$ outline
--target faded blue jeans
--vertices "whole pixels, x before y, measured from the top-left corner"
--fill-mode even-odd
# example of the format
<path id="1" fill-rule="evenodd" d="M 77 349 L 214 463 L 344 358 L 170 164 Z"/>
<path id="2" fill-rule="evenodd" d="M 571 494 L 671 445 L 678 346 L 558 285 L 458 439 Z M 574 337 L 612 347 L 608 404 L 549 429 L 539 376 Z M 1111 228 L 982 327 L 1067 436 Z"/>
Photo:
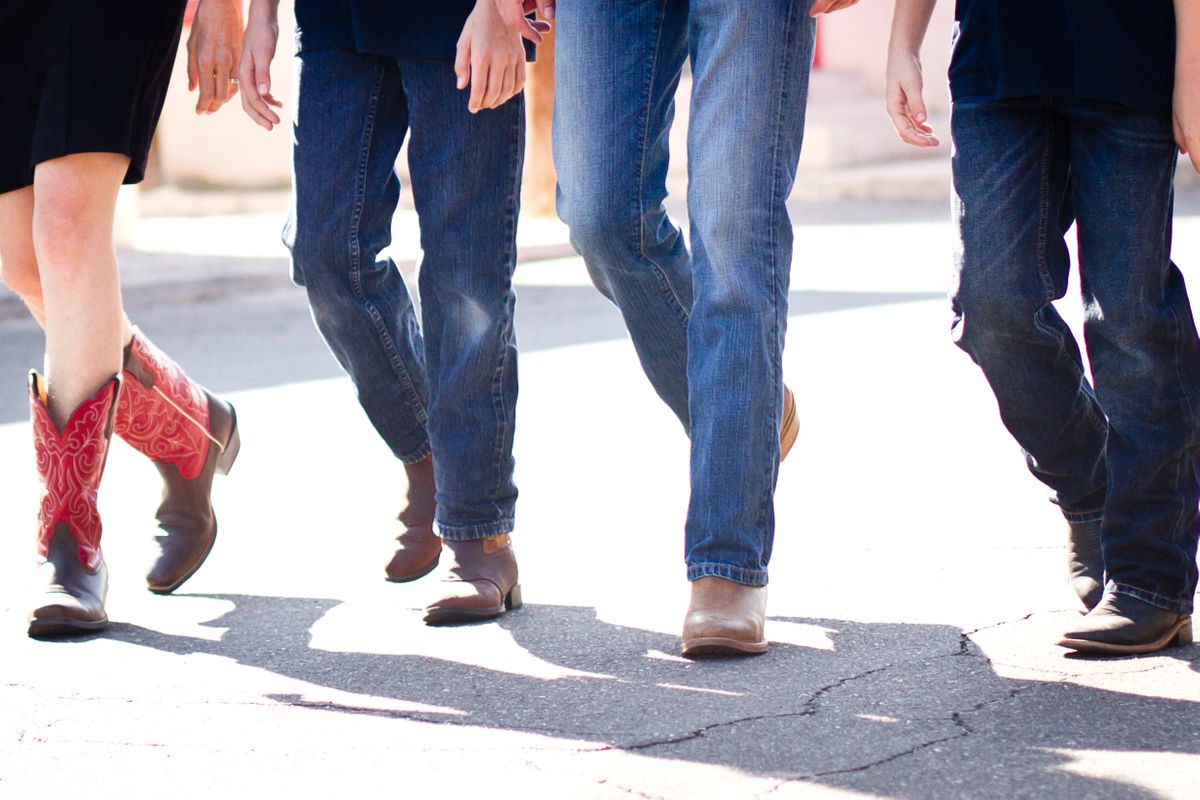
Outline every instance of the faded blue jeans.
<path id="1" fill-rule="evenodd" d="M 438 531 L 448 540 L 477 539 L 513 530 L 516 496 L 512 452 L 517 384 L 517 352 L 513 327 L 514 295 L 511 282 L 516 256 L 515 236 L 524 145 L 523 98 L 516 98 L 497 109 L 470 115 L 449 61 L 404 61 L 328 48 L 299 54 L 299 111 L 294 127 L 294 199 L 284 238 L 293 258 L 293 280 L 306 288 L 316 327 L 355 385 L 360 403 L 377 431 L 399 460 L 412 463 L 434 453 Z M 405 136 L 409 135 L 409 168 L 424 254 L 420 268 L 421 326 L 397 265 L 381 253 L 391 242 L 391 224 L 401 191 L 395 165 Z"/>
<path id="2" fill-rule="evenodd" d="M 1052 98 L 1033 98 L 993 103 L 957 101 L 953 109 L 955 216 L 959 233 L 958 276 L 952 299 L 955 342 L 980 365 L 996 396 L 1002 420 L 1026 454 L 1028 465 L 1070 521 L 1102 520 L 1102 544 L 1109 589 L 1175 612 L 1191 612 L 1196 584 L 1198 493 L 1196 459 L 1200 441 L 1200 345 L 1182 275 L 1170 259 L 1174 173 L 1177 156 L 1170 115 L 1137 114 L 1110 103 Z M 1088 385 L 1077 342 L 1051 303 L 1066 293 L 1071 260 L 1063 237 L 1073 221 L 1077 223 L 1085 344 L 1096 386 Z"/>
<path id="3" fill-rule="evenodd" d="M 691 438 L 691 496 L 685 530 L 687 577 L 719 576 L 749 585 L 765 585 L 774 532 L 774 504 L 783 396 L 781 357 L 786 327 L 793 233 L 785 203 L 793 184 L 802 142 L 815 29 L 807 0 L 762 0 L 749 6 L 724 0 L 559 0 L 554 148 L 560 184 L 559 209 L 598 289 L 621 309 L 643 368 L 658 394 L 683 423 Z M 689 207 L 691 252 L 665 208 L 669 132 L 674 116 L 674 94 L 689 57 L 694 78 L 689 132 Z"/>

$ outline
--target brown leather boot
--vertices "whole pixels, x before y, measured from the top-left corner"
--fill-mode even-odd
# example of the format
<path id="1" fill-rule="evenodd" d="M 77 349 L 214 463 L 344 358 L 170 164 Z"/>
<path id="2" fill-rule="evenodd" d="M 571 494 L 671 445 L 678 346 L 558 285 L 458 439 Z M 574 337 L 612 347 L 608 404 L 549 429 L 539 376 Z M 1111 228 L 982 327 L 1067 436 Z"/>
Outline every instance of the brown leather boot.
<path id="1" fill-rule="evenodd" d="M 215 473 L 228 474 L 239 452 L 240 440 L 234 407 L 212 395 L 188 377 L 181 368 L 137 330 L 125 352 L 123 393 L 117 410 L 116 433 L 137 450 L 152 459 L 163 480 L 162 501 L 155 515 L 161 532 L 156 537 L 158 553 L 146 577 L 152 592 L 167 594 L 175 590 L 198 570 L 212 550 L 218 526 L 211 502 L 212 481 Z"/>
<path id="2" fill-rule="evenodd" d="M 1108 592 L 1097 606 L 1081 619 L 1072 630 L 1065 633 L 1058 645 L 1083 653 L 1101 655 L 1126 655 L 1156 652 L 1168 647 L 1190 645 L 1193 639 L 1192 619 L 1190 614 L 1183 614 L 1159 608 L 1127 595 Z"/>
<path id="3" fill-rule="evenodd" d="M 118 375 L 101 387 L 93 397 L 77 406 L 60 433 L 49 413 L 44 380 L 34 371 L 29 376 L 31 416 L 38 474 L 43 486 L 38 519 L 38 548 L 42 563 L 40 568 L 45 587 L 41 603 L 30 613 L 28 635 L 37 638 L 85 633 L 103 629 L 109 623 L 104 606 L 108 583 L 107 570 L 100 547 L 102 527 L 97 505 L 97 493 L 106 461 L 121 380 Z"/>
<path id="4" fill-rule="evenodd" d="M 767 652 L 768 644 L 764 634 L 767 591 L 765 586 L 749 586 L 715 576 L 707 576 L 692 582 L 691 599 L 683 628 L 682 654 L 686 656 L 708 656 L 758 654 Z"/>
<path id="5" fill-rule="evenodd" d="M 784 401 L 780 437 L 780 454 L 779 458 L 780 464 L 785 460 L 797 440 L 799 427 L 795 399 L 793 392 L 785 384 L 784 389 Z"/>
<path id="6" fill-rule="evenodd" d="M 1103 596 L 1104 582 L 1104 562 L 1101 545 L 1101 520 L 1068 524 L 1068 578 L 1070 586 L 1088 611 L 1096 607 Z"/>
<path id="7" fill-rule="evenodd" d="M 428 574 L 438 565 L 443 544 L 433 529 L 436 505 L 434 500 L 436 491 L 432 456 L 421 461 L 404 465 L 408 480 L 407 503 L 397 518 L 403 530 L 396 536 L 397 548 L 386 569 L 386 577 L 388 581 L 399 583 L 414 581 Z"/>
<path id="8" fill-rule="evenodd" d="M 464 541 L 444 540 L 443 545 L 452 555 L 448 578 L 443 581 L 444 592 L 442 597 L 426 607 L 424 621 L 430 625 L 471 622 L 492 618 L 522 606 L 521 591 L 518 581 L 518 569 L 508 533 L 478 540 Z"/>

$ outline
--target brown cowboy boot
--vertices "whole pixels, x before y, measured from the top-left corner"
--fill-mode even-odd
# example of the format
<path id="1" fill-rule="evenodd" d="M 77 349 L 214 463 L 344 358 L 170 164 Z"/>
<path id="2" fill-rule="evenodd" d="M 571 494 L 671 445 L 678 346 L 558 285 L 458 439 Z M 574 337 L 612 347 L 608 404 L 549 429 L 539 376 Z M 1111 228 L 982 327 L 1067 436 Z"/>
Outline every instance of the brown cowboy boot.
<path id="1" fill-rule="evenodd" d="M 155 593 L 171 593 L 196 572 L 210 553 L 216 537 L 217 523 L 211 503 L 211 489 L 214 473 L 228 474 L 241 446 L 234 407 L 217 398 L 189 378 L 182 369 L 136 329 L 125 351 L 124 388 L 116 417 L 116 433 L 137 450 L 152 459 L 164 482 L 162 501 L 155 515 L 161 532 L 156 538 L 159 552 L 147 574 L 148 587 Z"/>
<path id="2" fill-rule="evenodd" d="M 453 557 L 449 570 L 449 576 L 443 582 L 445 592 L 441 598 L 426 607 L 424 621 L 431 625 L 479 621 L 495 617 L 522 606 L 521 591 L 518 581 L 518 569 L 508 533 L 478 540 L 462 541 L 444 540 L 443 545 Z"/>
<path id="3" fill-rule="evenodd" d="M 1086 615 L 1069 631 L 1064 633 L 1057 645 L 1082 653 L 1101 655 L 1129 655 L 1156 652 L 1168 647 L 1190 645 L 1193 640 L 1192 615 L 1162 609 L 1128 595 L 1111 592 L 1104 595 L 1100 603 Z"/>
<path id="4" fill-rule="evenodd" d="M 36 638 L 84 633 L 103 629 L 109 623 L 104 606 L 108 583 L 107 570 L 100 547 L 102 527 L 97 507 L 97 493 L 106 461 L 121 380 L 117 375 L 74 410 L 60 433 L 49 413 L 45 381 L 34 371 L 29 376 L 31 416 L 37 468 L 42 485 L 38 525 L 38 548 L 45 587 L 41 604 L 30 614 L 28 634 Z"/>
<path id="5" fill-rule="evenodd" d="M 785 384 L 784 389 L 784 401 L 780 435 L 780 451 L 779 460 L 781 464 L 790 452 L 796 441 L 799 429 L 795 399 L 793 392 Z"/>
<path id="6" fill-rule="evenodd" d="M 1101 519 L 1087 522 L 1068 523 L 1068 578 L 1069 584 L 1088 612 L 1096 607 L 1102 599 L 1104 587 L 1104 562 L 1101 544 Z"/>
<path id="7" fill-rule="evenodd" d="M 764 635 L 767 586 L 748 586 L 716 576 L 706 576 L 692 582 L 691 600 L 683 628 L 682 654 L 686 656 L 737 655 L 765 653 L 769 647 Z"/>
<path id="8" fill-rule="evenodd" d="M 404 510 L 397 516 L 403 530 L 396 536 L 397 548 L 386 568 L 386 577 L 388 581 L 399 583 L 414 581 L 428 574 L 438 565 L 442 548 L 441 540 L 433 530 L 435 511 L 435 483 L 432 456 L 418 462 L 404 465 L 408 481 L 407 501 Z"/>

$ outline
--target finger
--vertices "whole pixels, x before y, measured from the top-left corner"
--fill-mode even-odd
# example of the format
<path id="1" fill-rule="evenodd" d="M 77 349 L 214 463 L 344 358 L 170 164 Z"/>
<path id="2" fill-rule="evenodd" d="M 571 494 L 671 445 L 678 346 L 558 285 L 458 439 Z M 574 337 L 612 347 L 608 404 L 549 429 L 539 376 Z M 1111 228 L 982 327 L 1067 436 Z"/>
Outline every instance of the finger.
<path id="1" fill-rule="evenodd" d="M 547 34 L 553 29 L 550 23 L 543 20 L 527 20 L 528 24 L 541 34 Z"/>
<path id="2" fill-rule="evenodd" d="M 810 16 L 816 17 L 828 11 L 835 0 L 814 0 L 814 1 L 810 8 Z"/>
<path id="3" fill-rule="evenodd" d="M 211 112 L 215 112 L 232 97 L 232 93 L 235 89 L 230 82 L 231 74 L 229 61 L 223 58 L 218 61 L 214 78 L 215 90 Z"/>
<path id="4" fill-rule="evenodd" d="M 471 89 L 468 104 L 468 110 L 472 113 L 477 113 L 482 107 L 483 98 L 487 89 L 488 75 L 486 65 L 480 62 L 476 62 L 471 65 Z"/>
<path id="5" fill-rule="evenodd" d="M 907 86 L 900 86 L 906 101 L 906 107 L 908 116 L 915 121 L 919 123 L 924 123 L 927 119 L 927 109 L 923 97 L 923 86 L 919 83 Z"/>
<path id="6" fill-rule="evenodd" d="M 556 11 L 554 0 L 536 0 L 538 11 L 545 20 L 554 20 Z"/>
<path id="7" fill-rule="evenodd" d="M 527 78 L 527 69 L 524 59 L 517 62 L 514 85 L 513 96 L 515 96 L 524 90 Z"/>
<path id="8" fill-rule="evenodd" d="M 256 54 L 251 53 L 252 69 L 241 70 L 245 73 L 250 73 L 249 78 L 252 82 L 258 95 L 265 97 L 270 97 L 271 85 L 270 66 L 273 54 L 260 53 Z M 248 79 L 243 77 L 243 81 Z"/>
<path id="9" fill-rule="evenodd" d="M 198 114 L 208 113 L 211 109 L 216 91 L 215 75 L 212 62 L 210 58 L 201 57 L 198 61 L 198 80 L 199 96 L 196 108 Z"/>
<path id="10" fill-rule="evenodd" d="M 195 38 L 197 29 L 193 28 L 186 42 L 187 62 L 188 91 L 192 91 L 197 88 L 199 81 L 199 73 L 196 54 L 197 46 Z"/>
<path id="11" fill-rule="evenodd" d="M 465 89 L 468 85 L 470 81 L 470 47 L 469 42 L 464 41 L 460 41 L 457 49 L 454 70 L 457 76 L 457 88 L 461 90 Z"/>
<path id="12" fill-rule="evenodd" d="M 1181 153 L 1187 154 L 1188 150 L 1186 137 L 1178 118 L 1173 118 L 1173 129 L 1174 139 Z"/>
<path id="13" fill-rule="evenodd" d="M 243 89 L 241 93 L 241 103 L 244 111 L 253 122 L 268 131 L 272 130 L 273 124 L 259 113 L 252 104 L 251 95 L 248 89 Z"/>
<path id="14" fill-rule="evenodd" d="M 274 97 L 273 94 L 268 93 L 260 95 L 269 106 L 282 109 L 283 107 L 283 103 Z"/>
<path id="15" fill-rule="evenodd" d="M 489 109 L 497 107 L 503 100 L 505 77 L 505 69 L 497 65 L 490 65 L 489 70 L 489 76 L 487 86 L 483 100 L 483 107 Z"/>
<path id="16" fill-rule="evenodd" d="M 501 90 L 496 106 L 502 105 L 510 100 L 516 93 L 516 66 L 510 66 L 504 70 Z"/>

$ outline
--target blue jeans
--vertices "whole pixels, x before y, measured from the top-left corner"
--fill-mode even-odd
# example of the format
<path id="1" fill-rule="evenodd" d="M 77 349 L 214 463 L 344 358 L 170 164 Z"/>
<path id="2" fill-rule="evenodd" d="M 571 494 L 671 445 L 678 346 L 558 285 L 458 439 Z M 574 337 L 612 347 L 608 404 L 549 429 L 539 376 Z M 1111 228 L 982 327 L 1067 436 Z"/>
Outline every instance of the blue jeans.
<path id="1" fill-rule="evenodd" d="M 360 403 L 382 438 L 402 462 L 414 462 L 434 454 L 438 530 L 446 540 L 477 539 L 513 530 L 516 495 L 512 451 L 517 383 L 517 352 L 513 327 L 514 295 L 511 284 L 516 257 L 515 238 L 524 143 L 524 101 L 519 97 L 497 109 L 470 115 L 466 93 L 457 90 L 450 61 L 403 61 L 330 48 L 299 54 L 299 109 L 294 131 L 294 199 L 284 239 L 292 253 L 294 282 L 306 288 L 316 326 L 356 387 Z M 409 165 L 424 254 L 419 275 L 421 326 L 397 266 L 381 252 L 389 245 L 400 186 L 395 166 L 405 136 L 409 134 Z"/>
<path id="2" fill-rule="evenodd" d="M 683 423 L 691 438 L 691 496 L 685 530 L 687 577 L 719 576 L 749 585 L 765 585 L 774 532 L 774 507 L 783 396 L 781 356 L 786 327 L 792 229 L 785 203 L 793 184 L 802 141 L 815 31 L 808 0 L 762 0 L 751 13 L 728 0 L 559 0 L 554 148 L 560 183 L 559 209 L 598 289 L 620 308 L 644 370 L 659 395 Z M 691 251 L 665 209 L 669 130 L 674 116 L 674 94 L 688 57 L 694 74 L 689 132 L 689 206 Z"/>
<path id="3" fill-rule="evenodd" d="M 1198 492 L 1196 461 L 1200 440 L 1200 346 L 1183 278 L 1170 258 L 1174 171 L 1177 155 L 1170 116 L 1135 113 L 1109 103 L 1051 98 L 1033 98 L 995 103 L 958 101 L 953 108 L 955 215 L 960 237 L 957 283 L 952 297 L 955 342 L 980 365 L 996 396 L 1002 420 L 1026 454 L 1030 469 L 1047 487 L 1069 521 L 1101 519 L 1104 559 L 1110 589 L 1176 612 L 1191 612 L 1196 583 Z M 1066 293 L 1071 260 L 1063 237 L 1073 220 L 1077 223 L 1085 343 L 1096 386 L 1087 383 L 1078 344 L 1051 303 Z"/>

